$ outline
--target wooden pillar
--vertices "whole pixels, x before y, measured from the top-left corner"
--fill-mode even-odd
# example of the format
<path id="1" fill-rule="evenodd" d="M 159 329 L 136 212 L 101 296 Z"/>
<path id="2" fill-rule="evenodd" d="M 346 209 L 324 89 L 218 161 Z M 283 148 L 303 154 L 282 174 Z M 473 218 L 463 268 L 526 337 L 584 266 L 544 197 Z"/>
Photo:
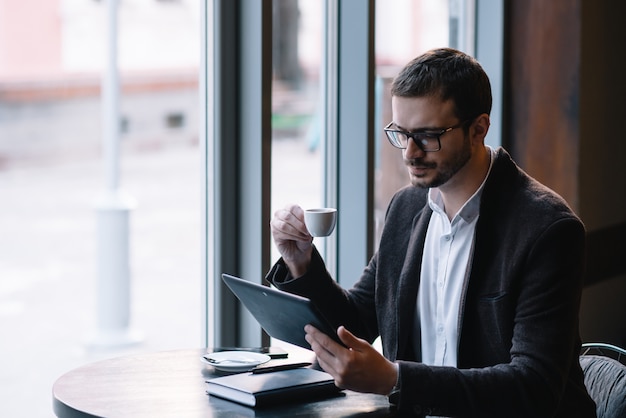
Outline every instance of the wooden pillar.
<path id="1" fill-rule="evenodd" d="M 580 38 L 580 0 L 546 1 L 542 0 L 509 1 L 508 19 L 510 23 L 508 35 L 508 87 L 509 92 L 508 135 L 504 137 L 506 146 L 520 165 L 540 181 L 557 191 L 574 207 L 578 206 L 577 180 L 579 137 L 578 114 L 579 110 Z"/>
<path id="2" fill-rule="evenodd" d="M 626 13 L 626 2 L 615 0 L 525 0 L 506 3 L 505 64 L 505 113 L 503 143 L 523 169 L 564 197 L 585 223 L 588 232 L 586 285 L 581 308 L 581 331 L 583 339 L 626 345 L 626 323 L 620 319 L 626 317 L 626 241 L 626 130 L 624 126 L 624 98 L 626 94 L 626 58 L 622 52 L 626 43 L 626 25 L 621 21 Z"/>

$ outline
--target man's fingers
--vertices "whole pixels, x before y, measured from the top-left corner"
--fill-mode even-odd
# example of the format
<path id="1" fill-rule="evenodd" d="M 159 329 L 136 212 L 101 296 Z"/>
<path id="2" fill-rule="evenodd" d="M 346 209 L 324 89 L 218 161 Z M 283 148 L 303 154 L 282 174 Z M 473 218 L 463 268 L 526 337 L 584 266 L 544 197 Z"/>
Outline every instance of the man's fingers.
<path id="1" fill-rule="evenodd" d="M 362 346 L 370 346 L 365 340 L 358 338 L 344 327 L 345 326 L 340 326 L 337 330 L 337 335 L 344 345 L 352 349 L 359 351 Z"/>

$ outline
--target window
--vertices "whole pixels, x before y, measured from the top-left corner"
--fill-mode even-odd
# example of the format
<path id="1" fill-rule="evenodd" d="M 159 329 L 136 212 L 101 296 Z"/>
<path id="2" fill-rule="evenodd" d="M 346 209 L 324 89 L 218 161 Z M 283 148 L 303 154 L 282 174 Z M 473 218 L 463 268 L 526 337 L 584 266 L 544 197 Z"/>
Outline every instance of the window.
<path id="1" fill-rule="evenodd" d="M 322 192 L 325 176 L 322 163 L 324 149 L 323 126 L 324 121 L 323 60 L 324 25 L 323 14 L 323 2 L 316 2 L 292 0 L 274 0 L 273 5 L 273 31 L 272 112 L 271 213 L 287 204 L 296 203 L 304 207 L 320 207 L 325 205 L 324 196 Z M 278 254 L 272 243 L 271 262 L 277 260 Z M 325 243 L 323 239 L 317 243 L 323 248 Z"/>
<path id="2" fill-rule="evenodd" d="M 329 269 L 344 287 L 350 287 L 358 277 L 374 250 L 384 211 L 392 192 L 406 182 L 406 174 L 396 152 L 385 143 L 382 128 L 389 118 L 389 98 L 386 89 L 392 77 L 409 59 L 431 47 L 452 45 L 472 53 L 475 42 L 483 60 L 491 61 L 496 75 L 501 54 L 497 39 L 501 34 L 502 8 L 500 2 L 485 4 L 480 0 L 397 0 L 392 3 L 356 0 L 314 2 L 299 0 L 242 0 L 238 3 L 224 0 L 208 3 L 205 15 L 205 86 L 202 90 L 206 131 L 206 226 L 206 345 L 256 345 L 269 343 L 255 322 L 221 283 L 220 276 L 224 271 L 259 283 L 277 256 L 269 232 L 268 222 L 274 210 L 288 203 L 336 206 L 339 210 L 337 227 L 333 235 L 319 242 Z M 475 25 L 474 15 L 485 22 Z M 500 97 L 496 86 L 493 97 Z"/>
<path id="3" fill-rule="evenodd" d="M 3 389 L 2 410 L 5 416 L 51 416 L 50 389 L 55 379 L 71 369 L 96 360 L 135 351 L 160 350 L 201 346 L 200 217 L 201 164 L 198 136 L 199 1 L 193 0 L 163 3 L 154 1 L 126 0 L 118 1 L 118 65 L 122 92 L 119 103 L 120 142 L 117 170 L 109 170 L 104 158 L 100 93 L 101 78 L 106 58 L 106 2 L 74 0 L 41 1 L 3 0 L 0 7 L 0 236 L 0 328 L 3 334 L 0 352 L 5 361 L 2 374 Z M 129 276 L 108 300 L 110 309 L 97 310 L 102 296 L 98 280 L 97 200 L 115 181 L 136 204 L 129 213 L 127 229 L 120 240 L 128 251 L 117 252 L 129 256 Z M 109 338 L 105 345 L 103 335 L 128 338 Z M 141 338 L 138 344 L 131 344 L 138 334 Z"/>

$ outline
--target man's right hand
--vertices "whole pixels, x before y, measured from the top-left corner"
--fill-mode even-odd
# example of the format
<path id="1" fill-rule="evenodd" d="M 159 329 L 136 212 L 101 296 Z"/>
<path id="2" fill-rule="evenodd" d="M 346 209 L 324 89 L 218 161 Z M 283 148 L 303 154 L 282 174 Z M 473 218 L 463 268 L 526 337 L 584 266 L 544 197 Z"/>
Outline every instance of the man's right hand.
<path id="1" fill-rule="evenodd" d="M 306 273 L 310 264 L 312 252 L 312 243 L 313 237 L 309 234 L 304 221 L 304 211 L 300 206 L 293 204 L 276 211 L 273 218 L 270 222 L 270 227 L 275 244 L 290 272 L 293 277 L 299 277 Z"/>

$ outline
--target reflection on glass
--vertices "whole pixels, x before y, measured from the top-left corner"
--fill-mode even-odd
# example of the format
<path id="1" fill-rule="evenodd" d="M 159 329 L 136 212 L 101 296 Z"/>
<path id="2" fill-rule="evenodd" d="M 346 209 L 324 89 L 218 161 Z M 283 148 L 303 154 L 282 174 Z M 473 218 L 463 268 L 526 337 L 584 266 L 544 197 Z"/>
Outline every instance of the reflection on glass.
<path id="1" fill-rule="evenodd" d="M 392 2 L 377 2 L 376 13 L 376 30 L 375 51 L 376 73 L 376 114 L 375 131 L 376 135 L 375 182 L 374 186 L 375 200 L 374 210 L 375 240 L 375 248 L 377 248 L 386 209 L 390 199 L 397 190 L 409 183 L 408 175 L 402 160 L 402 151 L 395 148 L 388 143 L 383 128 L 391 119 L 391 98 L 389 92 L 391 82 L 400 69 L 412 59 L 431 48 L 448 46 L 450 37 L 449 22 L 449 3 L 444 1 L 414 0 L 400 0 Z M 394 30 L 388 30 L 392 26 Z"/>

